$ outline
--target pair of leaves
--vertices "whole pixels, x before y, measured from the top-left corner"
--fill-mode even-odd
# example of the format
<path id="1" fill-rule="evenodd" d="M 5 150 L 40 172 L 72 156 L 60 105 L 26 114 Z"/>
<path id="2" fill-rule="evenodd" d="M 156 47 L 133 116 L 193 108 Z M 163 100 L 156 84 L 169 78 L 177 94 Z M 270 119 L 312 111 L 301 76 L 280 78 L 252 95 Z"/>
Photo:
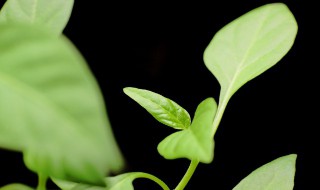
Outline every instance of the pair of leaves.
<path id="1" fill-rule="evenodd" d="M 0 140 L 0 147 L 22 152 L 26 166 L 31 170 L 41 175 L 90 183 L 103 183 L 104 176 L 114 171 L 118 171 L 123 165 L 123 159 L 113 136 L 104 105 L 100 90 L 84 59 L 78 51 L 68 39 L 61 34 L 71 14 L 73 0 L 7 0 L 0 12 Z"/>
<path id="2" fill-rule="evenodd" d="M 148 90 L 129 87 L 124 88 L 124 92 L 148 111 L 156 119 L 160 122 L 174 128 L 181 130 L 165 138 L 158 146 L 158 152 L 167 159 L 187 158 L 191 160 L 198 160 L 204 163 L 210 163 L 213 158 L 213 152 L 214 144 L 209 132 L 217 106 L 213 98 L 208 98 L 199 104 L 192 122 L 190 126 L 190 117 L 187 111 L 175 102 L 161 95 Z"/>
<path id="3" fill-rule="evenodd" d="M 292 14 L 286 5 L 279 3 L 275 3 L 262 6 L 249 12 L 230 23 L 217 32 L 204 52 L 204 62 L 207 67 L 219 81 L 221 88 L 218 110 L 216 112 L 216 104 L 213 99 L 208 99 L 201 103 L 197 109 L 194 120 L 190 126 L 183 121 L 189 121 L 189 114 L 182 108 L 174 102 L 162 96 L 149 91 L 133 88 L 125 88 L 124 92 L 136 101 L 150 113 L 159 121 L 164 124 L 174 128 L 183 129 L 171 135 L 164 140 L 159 144 L 158 149 L 161 155 L 168 159 L 185 158 L 192 160 L 198 160 L 205 163 L 211 162 L 213 158 L 213 153 L 210 154 L 209 151 L 213 152 L 213 138 L 227 104 L 232 95 L 244 84 L 262 73 L 274 65 L 289 51 L 293 44 L 297 33 L 297 24 Z M 234 190 L 255 189 L 261 190 L 271 188 L 269 189 L 290 190 L 293 188 L 294 169 L 295 154 L 285 158 L 281 158 L 269 164 L 254 172 L 241 182 Z"/>
<path id="4" fill-rule="evenodd" d="M 207 139 L 211 139 L 215 133 L 227 103 L 232 95 L 244 84 L 260 74 L 278 62 L 289 50 L 293 44 L 297 31 L 297 24 L 292 14 L 285 4 L 279 3 L 275 3 L 259 7 L 249 12 L 230 23 L 217 32 L 204 52 L 204 61 L 209 70 L 215 75 L 221 85 L 221 90 L 219 102 L 219 108 L 217 112 L 217 117 L 213 120 L 216 110 L 216 104 L 213 99 L 200 104 L 197 110 L 200 119 L 198 119 L 196 114 L 193 122 L 189 128 L 190 116 L 185 110 L 174 102 L 160 95 L 150 91 L 132 88 L 125 88 L 124 92 L 146 109 L 156 119 L 162 123 L 171 127 L 183 130 L 168 137 L 158 145 L 158 150 L 165 158 L 170 159 L 185 157 L 191 160 L 198 159 L 202 162 L 207 163 L 212 162 L 213 154 L 209 154 L 209 150 L 213 152 L 213 141 Z M 205 108 L 201 106 L 208 107 L 206 111 L 199 111 Z"/>

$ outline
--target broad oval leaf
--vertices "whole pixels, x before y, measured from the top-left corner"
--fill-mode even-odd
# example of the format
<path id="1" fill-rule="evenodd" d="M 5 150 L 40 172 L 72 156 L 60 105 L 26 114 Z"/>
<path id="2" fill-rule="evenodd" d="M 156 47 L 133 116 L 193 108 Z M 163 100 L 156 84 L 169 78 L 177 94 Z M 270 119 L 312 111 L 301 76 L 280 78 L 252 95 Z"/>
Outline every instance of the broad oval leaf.
<path id="1" fill-rule="evenodd" d="M 95 183 L 102 182 L 105 175 L 118 170 L 122 167 L 123 163 L 122 157 L 114 138 L 105 109 L 105 105 L 99 87 L 82 56 L 69 40 L 64 37 L 58 38 L 43 28 L 33 26 L 5 24 L 0 26 L 0 147 L 23 152 L 25 163 L 29 169 L 40 174 L 65 179 Z"/>
<path id="2" fill-rule="evenodd" d="M 213 158 L 214 146 L 214 142 L 210 134 L 211 128 L 212 123 L 217 109 L 217 104 L 213 98 L 208 98 L 200 103 L 195 113 L 195 115 L 191 125 L 188 129 L 181 131 L 176 132 L 170 135 L 161 142 L 158 146 L 158 151 L 164 158 L 169 159 L 186 158 L 190 160 L 198 160 L 204 163 L 208 163 L 212 162 Z"/>
<path id="3" fill-rule="evenodd" d="M 72 9 L 74 4 L 74 0 L 7 0 L 3 6 L 0 12 L 0 22 L 14 23 L 18 23 L 23 22 L 21 23 L 39 24 L 44 26 L 54 33 L 60 35 L 68 22 L 71 15 Z"/>
<path id="4" fill-rule="evenodd" d="M 294 185 L 295 167 L 296 160 L 297 154 L 291 154 L 289 155 L 283 156 L 272 161 L 262 166 L 254 171 L 241 181 L 237 186 L 232 189 L 234 190 L 272 190 L 293 190 Z"/>
<path id="5" fill-rule="evenodd" d="M 144 108 L 157 120 L 163 124 L 176 129 L 185 129 L 189 127 L 191 122 L 190 116 L 188 112 L 183 108 L 173 101 L 161 95 L 148 90 L 141 89 L 129 87 L 124 88 L 124 93 L 134 100 Z"/>
<path id="6" fill-rule="evenodd" d="M 243 85 L 250 80 L 257 76 L 277 63 L 289 50 L 293 45 L 298 29 L 296 21 L 293 15 L 285 4 L 279 3 L 274 3 L 259 7 L 245 14 L 227 25 L 217 32 L 205 50 L 204 55 L 204 63 L 217 79 L 221 86 L 220 100 L 228 99 Z"/>
<path id="7" fill-rule="evenodd" d="M 16 183 L 14 184 L 9 184 L 5 186 L 1 187 L 0 186 L 0 190 L 34 190 L 34 188 L 29 187 L 23 184 Z"/>

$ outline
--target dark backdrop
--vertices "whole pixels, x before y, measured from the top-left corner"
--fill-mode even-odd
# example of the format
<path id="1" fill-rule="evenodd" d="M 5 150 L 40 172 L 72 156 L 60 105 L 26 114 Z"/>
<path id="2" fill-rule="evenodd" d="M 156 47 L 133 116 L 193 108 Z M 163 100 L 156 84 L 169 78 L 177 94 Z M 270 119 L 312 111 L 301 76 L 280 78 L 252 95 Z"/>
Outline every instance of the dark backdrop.
<path id="1" fill-rule="evenodd" d="M 179 181 L 190 163 L 185 159 L 168 161 L 162 158 L 156 151 L 157 143 L 174 131 L 154 120 L 147 112 L 123 93 L 122 88 L 130 86 L 152 90 L 172 99 L 189 111 L 192 117 L 197 106 L 201 101 L 210 96 L 218 100 L 220 87 L 217 81 L 204 65 L 202 57 L 204 50 L 215 33 L 230 21 L 259 6 L 276 1 L 260 0 L 245 0 L 241 1 L 209 1 L 205 2 L 195 1 L 177 4 L 154 1 L 147 3 L 115 3 L 76 1 L 70 21 L 63 33 L 76 45 L 87 61 L 102 90 L 115 136 L 127 161 L 126 171 L 142 171 L 154 174 L 168 183 L 172 190 Z M 293 153 L 298 154 L 295 182 L 295 190 L 307 189 L 307 186 L 316 187 L 316 181 L 311 180 L 316 164 L 313 160 L 318 141 L 316 135 L 318 109 L 316 103 L 317 75 L 316 66 L 318 59 L 312 59 L 311 49 L 317 49 L 313 41 L 308 40 L 311 35 L 310 20 L 316 21 L 317 12 L 312 12 L 306 1 L 282 1 L 286 3 L 295 16 L 299 26 L 299 31 L 294 45 L 288 54 L 276 65 L 241 88 L 230 100 L 215 137 L 216 145 L 213 164 L 201 164 L 186 189 L 209 189 L 230 190 L 243 178 L 256 168 L 279 157 Z M 2 150 L 0 154 L 0 186 L 14 181 L 36 186 L 37 177 L 24 167 L 20 154 Z M 135 183 L 137 189 L 161 189 L 149 181 L 138 179 Z"/>

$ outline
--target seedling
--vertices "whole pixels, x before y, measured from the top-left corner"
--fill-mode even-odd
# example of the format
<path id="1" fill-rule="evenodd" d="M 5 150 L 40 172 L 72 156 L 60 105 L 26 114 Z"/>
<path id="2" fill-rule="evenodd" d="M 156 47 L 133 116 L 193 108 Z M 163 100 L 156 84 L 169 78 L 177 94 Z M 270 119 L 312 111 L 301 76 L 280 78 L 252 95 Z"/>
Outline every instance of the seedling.
<path id="1" fill-rule="evenodd" d="M 132 190 L 134 179 L 145 178 L 152 180 L 165 190 L 170 190 L 169 186 L 156 176 L 142 172 L 132 172 L 111 176 L 111 172 L 119 172 L 124 166 L 123 159 L 115 140 L 108 120 L 100 90 L 84 59 L 74 45 L 61 33 L 69 20 L 73 5 L 73 0 L 8 0 L 0 11 L 0 147 L 22 152 L 25 165 L 39 176 L 38 190 L 46 190 L 46 182 L 49 178 L 64 190 Z M 292 48 L 297 32 L 297 24 L 294 17 L 286 5 L 282 3 L 272 3 L 257 8 L 241 16 L 228 24 L 216 33 L 204 52 L 204 62 L 208 69 L 219 81 L 221 89 L 218 103 L 211 97 L 205 99 L 198 105 L 193 120 L 185 109 L 172 100 L 152 91 L 130 87 L 124 88 L 124 93 L 138 103 L 158 121 L 177 130 L 160 142 L 157 149 L 160 155 L 167 159 L 184 158 L 190 160 L 190 165 L 180 183 L 173 189 L 184 190 L 199 164 L 210 164 L 214 158 L 214 137 L 229 100 L 239 88 L 277 63 Z M 292 190 L 294 185 L 296 154 L 290 154 L 276 159 L 255 170 L 241 181 L 233 190 Z M 29 190 L 33 188 L 18 183 L 4 186 L 0 190 Z"/>

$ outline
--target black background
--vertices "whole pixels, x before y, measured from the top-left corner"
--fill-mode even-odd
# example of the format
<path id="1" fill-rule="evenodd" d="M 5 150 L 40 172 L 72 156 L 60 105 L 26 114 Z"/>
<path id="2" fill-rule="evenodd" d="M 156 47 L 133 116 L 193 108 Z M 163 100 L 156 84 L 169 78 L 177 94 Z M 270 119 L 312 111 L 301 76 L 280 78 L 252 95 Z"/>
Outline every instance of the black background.
<path id="1" fill-rule="evenodd" d="M 210 96 L 218 100 L 220 87 L 217 81 L 204 65 L 202 56 L 204 50 L 216 32 L 230 21 L 259 6 L 277 1 L 257 0 L 245 0 L 241 1 L 195 1 L 179 3 L 156 1 L 145 3 L 130 3 L 122 2 L 116 3 L 76 1 L 71 18 L 64 33 L 76 46 L 86 59 L 100 86 L 105 99 L 109 117 L 116 138 L 127 162 L 126 171 L 141 171 L 153 174 L 164 180 L 173 189 L 182 177 L 188 166 L 189 162 L 183 159 L 169 161 L 162 158 L 156 151 L 157 144 L 174 130 L 159 123 L 142 108 L 123 93 L 122 88 L 129 86 L 148 89 L 161 94 L 175 101 L 186 109 L 193 116 L 195 109 L 201 101 Z M 294 45 L 287 55 L 276 65 L 244 86 L 231 98 L 215 136 L 216 147 L 214 161 L 210 164 L 200 164 L 186 189 L 209 189 L 230 190 L 243 178 L 256 168 L 279 157 L 293 153 L 298 154 L 295 181 L 295 190 L 308 189 L 307 187 L 317 187 L 317 181 L 312 180 L 317 163 L 313 161 L 318 149 L 317 144 L 318 111 L 317 104 L 317 64 L 316 53 L 310 53 L 318 48 L 315 44 L 316 36 L 311 40 L 312 23 L 316 23 L 317 13 L 312 11 L 307 1 L 280 1 L 286 3 L 295 16 L 299 26 L 298 34 Z M 25 183 L 36 187 L 37 177 L 25 168 L 21 158 L 21 154 L 3 150 L 0 154 L 0 185 L 15 182 Z M 136 189 L 161 189 L 149 180 L 138 180 L 134 182 Z M 50 187 L 55 188 L 50 182 Z"/>

